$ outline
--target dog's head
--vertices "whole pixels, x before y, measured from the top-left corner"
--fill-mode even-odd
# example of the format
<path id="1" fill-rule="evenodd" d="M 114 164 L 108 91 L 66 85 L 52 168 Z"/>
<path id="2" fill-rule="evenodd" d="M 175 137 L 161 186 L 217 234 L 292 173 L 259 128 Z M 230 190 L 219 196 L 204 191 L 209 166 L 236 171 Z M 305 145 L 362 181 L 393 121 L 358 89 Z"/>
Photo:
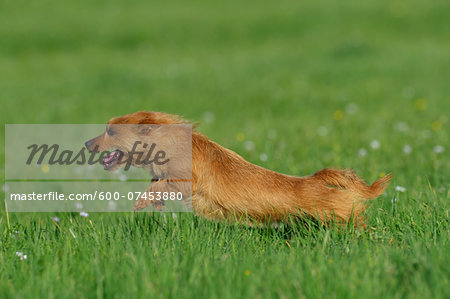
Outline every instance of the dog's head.
<path id="1" fill-rule="evenodd" d="M 149 140 L 158 140 L 162 147 L 167 140 L 167 136 L 170 132 L 158 125 L 183 124 L 189 123 L 177 116 L 159 112 L 151 112 L 141 111 L 111 119 L 107 124 L 105 132 L 98 136 L 86 142 L 85 145 L 89 152 L 102 152 L 114 149 L 103 160 L 103 165 L 105 170 L 114 170 L 128 163 L 134 166 L 142 167 L 142 163 L 137 163 L 143 156 L 129 154 L 138 150 L 144 154 L 150 150 L 148 143 Z M 170 146 L 166 143 L 166 147 Z"/>

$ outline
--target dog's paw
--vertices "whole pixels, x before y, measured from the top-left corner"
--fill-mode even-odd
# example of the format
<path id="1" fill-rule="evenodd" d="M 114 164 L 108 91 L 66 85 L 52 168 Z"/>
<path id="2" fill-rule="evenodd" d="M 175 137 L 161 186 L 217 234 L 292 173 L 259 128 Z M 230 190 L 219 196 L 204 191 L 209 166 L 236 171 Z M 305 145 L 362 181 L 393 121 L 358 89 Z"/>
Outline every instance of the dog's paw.
<path id="1" fill-rule="evenodd" d="M 164 207 L 164 202 L 159 200 L 155 201 L 151 201 L 153 202 L 151 203 L 154 208 L 158 211 L 162 211 L 162 210 Z"/>
<path id="2" fill-rule="evenodd" d="M 149 200 L 143 199 L 141 198 L 140 200 L 136 201 L 133 208 L 133 212 L 136 212 L 144 209 L 150 205 L 151 205 L 158 211 L 162 211 L 162 210 L 164 207 L 164 201 L 156 200 Z"/>
<path id="3" fill-rule="evenodd" d="M 145 200 L 141 199 L 137 201 L 136 201 L 133 207 L 133 212 L 136 212 L 144 209 L 150 204 Z"/>

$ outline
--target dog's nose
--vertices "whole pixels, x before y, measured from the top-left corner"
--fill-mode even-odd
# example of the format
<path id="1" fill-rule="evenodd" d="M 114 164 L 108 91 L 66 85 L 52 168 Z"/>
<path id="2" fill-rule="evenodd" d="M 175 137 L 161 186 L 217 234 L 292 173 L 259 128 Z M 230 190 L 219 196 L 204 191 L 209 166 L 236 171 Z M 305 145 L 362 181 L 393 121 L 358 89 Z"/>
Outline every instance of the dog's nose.
<path id="1" fill-rule="evenodd" d="M 101 145 L 100 146 L 103 136 L 104 135 L 100 135 L 96 137 L 85 142 L 85 146 L 91 154 L 93 152 L 98 152 Z"/>
<path id="2" fill-rule="evenodd" d="M 90 153 L 91 151 L 91 147 L 93 143 L 93 139 L 90 140 L 86 142 L 85 141 L 85 146 Z"/>

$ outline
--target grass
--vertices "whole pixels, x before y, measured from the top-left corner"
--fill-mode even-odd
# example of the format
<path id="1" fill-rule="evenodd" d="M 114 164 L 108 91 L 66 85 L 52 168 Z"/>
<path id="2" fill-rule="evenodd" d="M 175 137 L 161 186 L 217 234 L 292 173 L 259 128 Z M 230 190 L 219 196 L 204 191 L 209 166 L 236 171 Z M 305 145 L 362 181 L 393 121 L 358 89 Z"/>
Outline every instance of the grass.
<path id="1" fill-rule="evenodd" d="M 86 219 L 75 213 L 9 214 L 0 207 L 0 297 L 119 297 L 175 297 L 250 298 L 255 297 L 446 298 L 450 296 L 449 218 L 450 170 L 448 127 L 450 43 L 448 37 L 448 1 L 276 1 L 217 2 L 199 1 L 136 2 L 106 1 L 37 2 L 3 1 L 0 5 L 0 92 L 3 123 L 105 123 L 110 117 L 140 110 L 164 111 L 179 114 L 202 123 L 199 129 L 212 139 L 236 151 L 252 162 L 274 170 L 295 175 L 306 175 L 328 166 L 352 168 L 368 181 L 376 180 L 382 173 L 393 171 L 395 179 L 384 195 L 372 202 L 367 212 L 367 219 L 372 231 L 298 227 L 274 229 L 255 229 L 206 221 L 189 214 L 169 215 L 149 214 L 91 214 Z M 378 150 L 369 146 L 374 139 L 380 142 Z M 406 187 L 406 192 L 395 191 L 396 185 Z M 19 260 L 18 251 L 27 255 L 27 260 Z M 404 154 L 404 145 L 409 145 L 413 152 Z M 439 145 L 444 147 L 444 153 L 434 152 Z M 59 224 L 51 220 L 55 215 L 60 218 Z M 4 156 L 3 137 L 0 152 Z"/>

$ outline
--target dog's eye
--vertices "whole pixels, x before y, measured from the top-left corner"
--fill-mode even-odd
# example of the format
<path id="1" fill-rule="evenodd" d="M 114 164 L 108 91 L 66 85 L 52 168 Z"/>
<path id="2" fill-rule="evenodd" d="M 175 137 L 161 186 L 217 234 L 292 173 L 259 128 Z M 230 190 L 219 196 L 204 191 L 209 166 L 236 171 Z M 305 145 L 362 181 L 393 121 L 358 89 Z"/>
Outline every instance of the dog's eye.
<path id="1" fill-rule="evenodd" d="M 110 136 L 112 136 L 116 133 L 115 132 L 112 128 L 108 128 L 107 130 L 107 134 Z"/>
<path id="2" fill-rule="evenodd" d="M 141 125 L 137 128 L 139 128 L 139 134 L 144 135 L 148 135 L 152 128 L 150 125 Z"/>

